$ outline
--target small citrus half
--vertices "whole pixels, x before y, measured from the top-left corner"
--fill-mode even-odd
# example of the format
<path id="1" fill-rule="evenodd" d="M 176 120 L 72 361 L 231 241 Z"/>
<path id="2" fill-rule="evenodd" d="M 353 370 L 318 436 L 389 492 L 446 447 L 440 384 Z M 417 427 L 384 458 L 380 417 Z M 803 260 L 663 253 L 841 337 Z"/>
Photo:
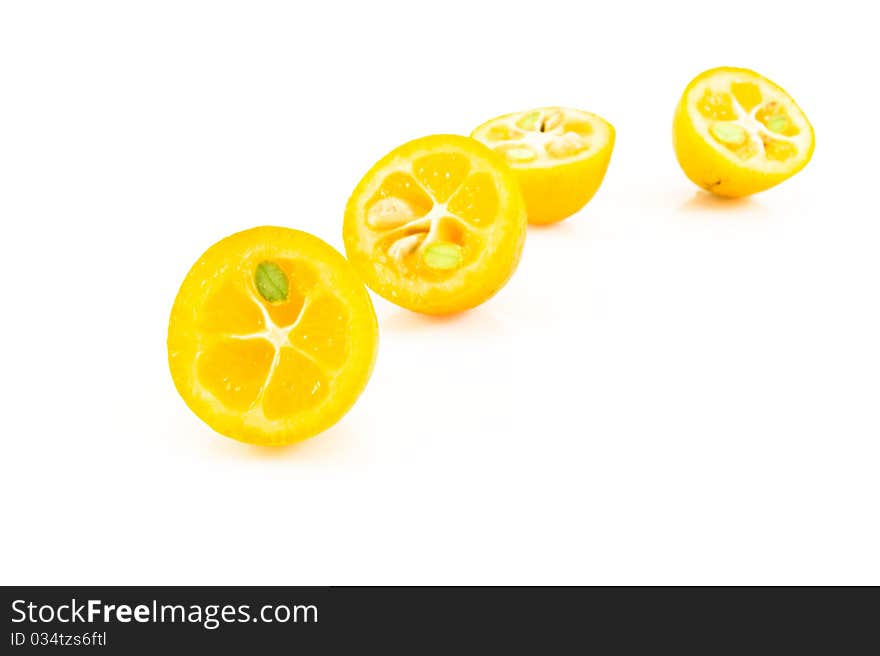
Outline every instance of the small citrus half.
<path id="1" fill-rule="evenodd" d="M 310 437 L 334 425 L 352 406 L 369 380 L 377 352 L 379 330 L 368 292 L 349 263 L 332 247 L 308 233 L 279 227 L 260 227 L 233 234 L 210 247 L 195 263 L 181 285 L 170 315 L 167 343 L 170 370 L 178 391 L 193 412 L 219 433 L 246 442 L 280 446 Z"/>
<path id="2" fill-rule="evenodd" d="M 501 116 L 486 122 L 474 130 L 472 136 L 501 154 L 516 174 L 524 195 L 530 224 L 548 224 L 567 218 L 585 206 L 599 189 L 608 167 L 615 142 L 615 131 L 612 125 L 597 115 L 582 110 L 559 107 L 546 107 Z"/>
<path id="3" fill-rule="evenodd" d="M 526 210 L 516 178 L 502 157 L 474 139 L 455 135 L 437 135 L 416 139 L 392 151 L 371 168 L 355 188 L 346 206 L 343 233 L 347 256 L 371 288 L 386 299 L 410 310 L 433 314 L 451 313 L 474 307 L 494 295 L 511 277 L 520 259 L 526 228 Z"/>
<path id="4" fill-rule="evenodd" d="M 673 144 L 678 161 L 685 174 L 697 185 L 719 196 L 741 197 L 768 189 L 795 175 L 810 161 L 814 148 L 814 131 L 806 116 L 791 97 L 782 88 L 754 71 L 740 68 L 722 67 L 706 71 L 695 78 L 684 91 L 675 113 L 673 125 Z"/>

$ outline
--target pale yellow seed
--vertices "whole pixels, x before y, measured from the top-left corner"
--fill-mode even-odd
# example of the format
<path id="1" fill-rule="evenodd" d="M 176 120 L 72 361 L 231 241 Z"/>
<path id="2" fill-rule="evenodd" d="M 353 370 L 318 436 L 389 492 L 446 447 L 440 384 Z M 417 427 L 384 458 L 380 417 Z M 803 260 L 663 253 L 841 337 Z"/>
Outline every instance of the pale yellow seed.
<path id="1" fill-rule="evenodd" d="M 386 197 L 377 201 L 367 212 L 366 221 L 367 225 L 373 229 L 382 230 L 398 227 L 416 218 L 412 207 L 405 201 L 396 197 Z"/>
<path id="2" fill-rule="evenodd" d="M 512 162 L 527 162 L 536 159 L 537 155 L 531 148 L 524 146 L 518 146 L 505 149 L 501 152 Z"/>
<path id="3" fill-rule="evenodd" d="M 425 233 L 417 233 L 400 239 L 394 242 L 390 247 L 388 251 L 389 256 L 397 261 L 401 261 L 408 255 L 414 251 L 425 237 Z"/>
<path id="4" fill-rule="evenodd" d="M 522 136 L 521 132 L 507 125 L 501 124 L 491 126 L 485 133 L 485 138 L 490 141 L 507 141 Z"/>
<path id="5" fill-rule="evenodd" d="M 586 139 L 575 133 L 568 132 L 560 137 L 554 138 L 546 144 L 546 149 L 549 155 L 555 158 L 563 158 L 575 156 L 588 148 L 589 144 Z"/>
<path id="6" fill-rule="evenodd" d="M 546 116 L 543 122 L 543 131 L 548 132 L 554 130 L 560 126 L 564 119 L 564 115 L 562 111 L 558 110 L 554 110 Z"/>

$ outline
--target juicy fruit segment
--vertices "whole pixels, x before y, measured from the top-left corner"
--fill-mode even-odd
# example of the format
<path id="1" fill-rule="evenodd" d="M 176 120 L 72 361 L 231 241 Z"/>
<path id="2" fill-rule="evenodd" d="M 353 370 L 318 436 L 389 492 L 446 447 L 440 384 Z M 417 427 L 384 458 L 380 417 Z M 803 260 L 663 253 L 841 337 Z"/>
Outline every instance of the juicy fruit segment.
<path id="1" fill-rule="evenodd" d="M 413 162 L 413 174 L 416 180 L 425 190 L 435 203 L 444 203 L 449 199 L 453 192 L 461 186 L 470 169 L 469 159 L 464 155 L 457 153 L 437 153 L 421 157 Z"/>
<path id="2" fill-rule="evenodd" d="M 347 255 L 371 288 L 391 302 L 416 311 L 439 314 L 463 310 L 484 302 L 502 287 L 518 265 L 525 233 L 525 208 L 515 179 L 501 157 L 470 138 L 453 135 L 438 135 L 415 140 L 394 150 L 374 166 L 358 184 L 347 204 L 343 233 Z"/>
<path id="3" fill-rule="evenodd" d="M 327 396 L 328 386 L 327 378 L 320 365 L 300 352 L 289 348 L 278 350 L 278 360 L 271 379 L 267 385 L 262 400 L 262 410 L 265 417 L 270 420 L 282 420 L 290 414 L 293 408 L 299 411 L 310 410 L 323 403 Z"/>
<path id="4" fill-rule="evenodd" d="M 474 130 L 472 137 L 482 142 L 504 157 L 518 178 L 526 202 L 529 223 L 544 224 L 559 221 L 577 212 L 592 198 L 601 184 L 609 163 L 615 140 L 615 129 L 601 117 L 580 110 L 556 107 L 546 107 L 502 116 L 491 120 Z"/>
<path id="5" fill-rule="evenodd" d="M 257 340 L 222 339 L 208 345 L 200 354 L 196 363 L 196 373 L 199 380 L 224 406 L 243 412 L 252 406 L 260 393 L 267 378 L 274 358 L 275 350 L 268 342 Z"/>
<path id="6" fill-rule="evenodd" d="M 282 228 L 261 227 L 238 233 L 213 245 L 190 270 L 176 298 L 169 323 L 168 344 L 170 370 L 178 390 L 192 410 L 219 433 L 241 440 L 261 444 L 285 444 L 310 437 L 334 424 L 354 402 L 369 378 L 377 348 L 377 324 L 368 294 L 350 265 L 330 246 L 306 233 Z"/>
<path id="7" fill-rule="evenodd" d="M 678 161 L 689 178 L 701 187 L 722 196 L 742 196 L 769 188 L 792 176 L 805 166 L 811 157 L 814 145 L 813 130 L 805 115 L 785 91 L 753 71 L 733 68 L 720 68 L 707 71 L 693 80 L 684 93 L 675 114 L 673 136 Z"/>
<path id="8" fill-rule="evenodd" d="M 488 227 L 495 219 L 499 206 L 499 196 L 494 176 L 488 173 L 475 173 L 466 179 L 448 204 L 448 208 L 450 212 L 479 227 Z"/>

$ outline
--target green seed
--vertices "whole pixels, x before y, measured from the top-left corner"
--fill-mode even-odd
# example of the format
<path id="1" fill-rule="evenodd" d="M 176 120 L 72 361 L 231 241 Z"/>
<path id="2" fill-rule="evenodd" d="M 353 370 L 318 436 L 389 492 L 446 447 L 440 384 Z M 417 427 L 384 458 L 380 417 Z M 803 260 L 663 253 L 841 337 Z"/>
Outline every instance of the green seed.
<path id="1" fill-rule="evenodd" d="M 530 130 L 534 130 L 537 126 L 538 122 L 540 118 L 540 112 L 535 111 L 527 115 L 521 120 L 519 124 L 523 129 Z"/>
<path id="2" fill-rule="evenodd" d="M 287 300 L 289 291 L 289 282 L 287 276 L 284 272 L 276 263 L 265 261 L 258 264 L 255 274 L 255 282 L 257 289 L 262 297 L 267 301 L 273 303 L 279 302 Z"/>
<path id="3" fill-rule="evenodd" d="M 787 129 L 788 125 L 788 120 L 783 116 L 774 116 L 768 120 L 767 125 L 769 130 L 775 133 L 782 133 Z"/>
<path id="4" fill-rule="evenodd" d="M 456 244 L 445 242 L 440 242 L 430 245 L 425 251 L 423 257 L 426 264 L 431 268 L 445 270 L 456 268 L 462 263 L 462 247 Z"/>
<path id="5" fill-rule="evenodd" d="M 743 145 L 747 139 L 747 133 L 743 127 L 735 123 L 716 123 L 711 126 L 710 130 L 714 137 L 726 145 Z"/>

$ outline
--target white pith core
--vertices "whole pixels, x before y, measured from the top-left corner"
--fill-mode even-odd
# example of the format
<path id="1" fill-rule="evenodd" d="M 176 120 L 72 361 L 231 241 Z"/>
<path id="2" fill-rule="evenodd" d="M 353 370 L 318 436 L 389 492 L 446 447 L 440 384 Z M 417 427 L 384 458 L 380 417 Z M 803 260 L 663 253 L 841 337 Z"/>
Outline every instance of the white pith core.
<path id="1" fill-rule="evenodd" d="M 590 155 L 595 152 L 597 136 L 605 133 L 604 127 L 589 114 L 561 108 L 545 108 L 518 113 L 497 119 L 490 124 L 476 137 L 501 154 L 511 164 L 524 166 L 549 165 Z M 576 121 L 590 125 L 592 130 L 588 135 L 574 130 L 566 129 L 566 123 Z M 504 139 L 489 138 L 489 131 L 494 127 L 504 127 L 514 136 Z M 534 154 L 532 159 L 520 158 L 508 153 L 515 150 L 520 145 Z M 535 113 L 539 115 L 533 127 L 525 128 L 518 125 L 526 118 Z M 562 149 L 559 155 L 554 155 L 549 151 L 555 145 Z"/>
<path id="2" fill-rule="evenodd" d="M 770 130 L 761 122 L 756 117 L 757 113 L 768 103 L 759 103 L 751 112 L 747 112 L 739 102 L 734 94 L 730 93 L 732 102 L 732 106 L 737 117 L 736 121 L 717 121 L 720 123 L 734 123 L 740 125 L 746 132 L 751 142 L 756 143 L 759 147 L 761 155 L 766 155 L 766 150 L 763 139 L 761 135 L 765 135 L 771 139 L 776 140 L 785 141 L 797 146 L 798 141 L 796 138 L 777 133 Z"/>
<path id="3" fill-rule="evenodd" d="M 333 377 L 327 365 L 319 360 L 312 354 L 293 343 L 290 339 L 290 333 L 297 328 L 310 304 L 310 297 L 306 297 L 295 321 L 288 326 L 279 326 L 272 319 L 267 309 L 261 301 L 249 290 L 248 295 L 260 310 L 264 320 L 265 330 L 243 334 L 224 334 L 221 338 L 236 340 L 248 340 L 261 339 L 270 343 L 274 349 L 274 356 L 268 372 L 253 403 L 249 412 L 262 415 L 262 400 L 266 391 L 271 383 L 279 364 L 283 350 L 288 349 L 294 351 L 314 364 L 328 380 Z M 321 382 L 317 381 L 311 390 L 311 395 L 315 395 L 320 387 Z M 338 320 L 342 321 L 344 317 L 338 316 Z"/>
<path id="4" fill-rule="evenodd" d="M 723 73 L 695 85 L 689 93 L 688 109 L 697 132 L 720 153 L 739 164 L 746 163 L 750 166 L 769 172 L 785 172 L 791 170 L 793 165 L 804 160 L 809 155 L 812 130 L 801 110 L 785 92 L 768 81 L 747 75 Z M 729 96 L 735 119 L 720 120 L 707 117 L 700 109 L 700 103 L 706 93 Z M 785 111 L 784 117 L 798 131 L 793 136 L 770 130 L 768 126 L 757 118 L 758 114 L 772 103 L 778 103 Z M 711 129 L 713 125 L 737 125 L 745 131 L 748 144 L 756 146 L 750 155 L 744 156 L 736 144 L 728 144 L 716 138 Z M 733 85 L 738 83 L 754 85 L 760 93 L 760 100 L 751 111 L 746 111 L 733 92 Z M 768 156 L 765 140 L 791 144 L 796 152 L 783 159 L 778 159 Z"/>
<path id="5" fill-rule="evenodd" d="M 434 244 L 448 242 L 439 237 L 441 221 L 455 221 L 465 231 L 483 232 L 483 228 L 476 227 L 472 222 L 447 208 L 450 201 L 444 202 L 437 201 L 431 192 L 418 182 L 414 172 L 410 168 L 404 171 L 412 181 L 434 204 L 426 214 L 402 221 L 394 226 L 372 225 L 372 229 L 388 234 L 397 232 L 401 233 L 401 237 L 393 241 L 387 250 L 389 257 L 401 264 L 408 255 L 418 251 L 424 259 L 424 252 Z M 412 211 L 411 206 L 402 198 L 396 198 Z M 450 195 L 450 199 L 454 198 L 460 187 Z M 452 174 L 447 171 L 444 178 L 449 179 Z M 466 181 L 468 176 L 464 177 L 462 184 Z"/>

